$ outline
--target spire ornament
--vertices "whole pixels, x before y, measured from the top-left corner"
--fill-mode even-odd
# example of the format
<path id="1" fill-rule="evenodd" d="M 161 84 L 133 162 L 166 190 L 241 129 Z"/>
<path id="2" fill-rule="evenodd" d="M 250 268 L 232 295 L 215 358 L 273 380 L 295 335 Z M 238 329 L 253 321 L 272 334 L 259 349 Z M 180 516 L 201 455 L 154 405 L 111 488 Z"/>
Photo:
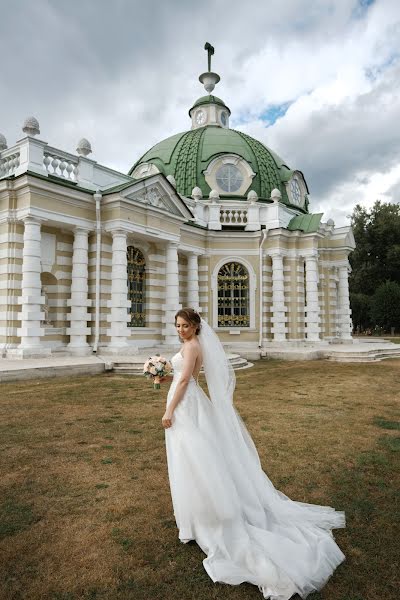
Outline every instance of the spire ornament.
<path id="1" fill-rule="evenodd" d="M 207 92 L 211 94 L 216 84 L 220 81 L 220 77 L 218 74 L 211 71 L 211 56 L 214 54 L 215 50 L 213 46 L 209 43 L 207 41 L 204 47 L 208 54 L 208 71 L 200 75 L 199 80 L 204 86 Z"/>
<path id="2" fill-rule="evenodd" d="M 211 72 L 211 56 L 214 55 L 215 50 L 213 46 L 209 43 L 207 41 L 203 49 L 207 50 L 208 54 L 208 72 Z"/>

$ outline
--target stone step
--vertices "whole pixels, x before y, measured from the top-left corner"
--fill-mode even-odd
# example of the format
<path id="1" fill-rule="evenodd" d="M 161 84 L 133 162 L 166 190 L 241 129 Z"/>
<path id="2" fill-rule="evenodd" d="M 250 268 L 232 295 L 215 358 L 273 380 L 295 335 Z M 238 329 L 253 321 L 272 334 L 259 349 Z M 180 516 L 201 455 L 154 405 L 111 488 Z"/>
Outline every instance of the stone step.
<path id="1" fill-rule="evenodd" d="M 112 371 L 119 374 L 134 375 L 143 375 L 143 366 L 144 362 L 143 357 L 139 357 L 133 356 L 134 357 L 118 358 L 112 361 Z M 253 366 L 253 364 L 249 362 L 244 358 L 237 354 L 229 354 L 228 357 L 231 364 L 234 370 L 244 369 Z"/>
<path id="2" fill-rule="evenodd" d="M 325 353 L 325 358 L 331 361 L 342 362 L 373 362 L 393 358 L 400 358 L 400 347 L 398 348 L 384 348 L 372 350 L 372 349 L 365 352 L 360 352 L 354 351 Z"/>

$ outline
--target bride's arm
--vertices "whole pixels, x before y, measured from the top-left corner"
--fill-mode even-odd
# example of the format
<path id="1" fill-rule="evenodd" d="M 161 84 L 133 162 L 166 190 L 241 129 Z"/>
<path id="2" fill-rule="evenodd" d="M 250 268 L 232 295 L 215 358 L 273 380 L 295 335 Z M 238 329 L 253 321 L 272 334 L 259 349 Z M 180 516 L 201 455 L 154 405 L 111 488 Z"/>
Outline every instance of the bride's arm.
<path id="1" fill-rule="evenodd" d="M 197 347 L 193 345 L 187 344 L 188 347 L 185 347 L 185 353 L 183 359 L 184 360 L 183 365 L 182 374 L 176 386 L 174 395 L 171 401 L 167 407 L 162 422 L 164 427 L 167 428 L 172 425 L 172 416 L 175 409 L 183 397 L 193 372 L 196 361 L 199 351 Z"/>

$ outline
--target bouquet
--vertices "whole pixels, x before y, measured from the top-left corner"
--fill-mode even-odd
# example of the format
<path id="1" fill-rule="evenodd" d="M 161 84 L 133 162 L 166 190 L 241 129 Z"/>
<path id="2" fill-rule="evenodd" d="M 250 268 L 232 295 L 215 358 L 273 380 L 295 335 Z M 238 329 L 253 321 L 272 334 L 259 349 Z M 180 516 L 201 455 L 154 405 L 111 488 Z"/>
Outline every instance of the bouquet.
<path id="1" fill-rule="evenodd" d="M 172 365 L 166 358 L 157 354 L 151 357 L 144 363 L 143 370 L 143 374 L 148 378 L 153 379 L 154 389 L 160 389 L 160 378 L 165 376 L 169 374 L 172 369 Z"/>

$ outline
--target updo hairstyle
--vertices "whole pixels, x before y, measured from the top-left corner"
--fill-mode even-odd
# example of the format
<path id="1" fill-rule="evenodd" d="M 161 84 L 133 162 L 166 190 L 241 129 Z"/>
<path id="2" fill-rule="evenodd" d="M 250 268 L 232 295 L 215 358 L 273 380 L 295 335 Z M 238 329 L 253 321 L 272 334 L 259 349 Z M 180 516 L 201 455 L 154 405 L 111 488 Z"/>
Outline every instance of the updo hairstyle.
<path id="1" fill-rule="evenodd" d="M 197 336 L 200 332 L 201 328 L 201 319 L 199 314 L 192 308 L 184 308 L 177 311 L 175 315 L 175 326 L 178 318 L 179 317 L 183 318 L 187 322 L 196 327 L 196 331 L 195 332 Z"/>

